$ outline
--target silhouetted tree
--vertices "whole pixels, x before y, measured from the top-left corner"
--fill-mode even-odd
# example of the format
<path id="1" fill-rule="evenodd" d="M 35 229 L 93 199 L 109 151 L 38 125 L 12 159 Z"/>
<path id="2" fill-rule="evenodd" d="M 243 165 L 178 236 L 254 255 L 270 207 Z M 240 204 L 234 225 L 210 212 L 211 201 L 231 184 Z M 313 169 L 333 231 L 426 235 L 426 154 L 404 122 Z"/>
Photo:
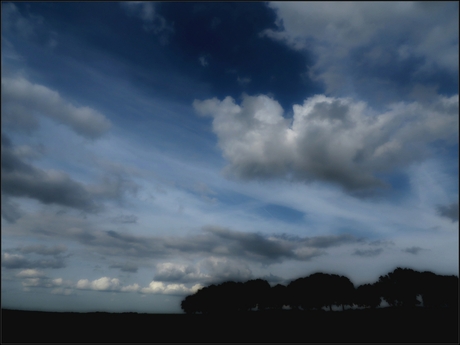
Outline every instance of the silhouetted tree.
<path id="1" fill-rule="evenodd" d="M 291 307 L 295 309 L 300 307 L 304 310 L 316 309 L 320 309 L 324 306 L 329 306 L 329 309 L 332 310 L 332 304 L 341 297 L 336 292 L 335 284 L 339 283 L 339 279 L 330 274 L 316 273 L 307 277 L 296 279 L 288 285 L 289 303 Z"/>
<path id="2" fill-rule="evenodd" d="M 194 294 L 186 297 L 180 304 L 185 313 L 227 313 L 248 311 L 257 307 L 259 311 L 267 308 L 280 309 L 285 305 L 290 305 L 292 309 L 312 310 L 327 307 L 332 311 L 332 305 L 341 305 L 343 311 L 345 305 L 351 305 L 355 303 L 360 306 L 375 308 L 379 305 L 382 296 L 391 306 L 414 307 L 421 303 L 417 300 L 417 296 L 421 295 L 424 307 L 453 307 L 458 308 L 458 277 L 437 275 L 431 272 L 420 272 L 409 269 L 403 269 L 398 267 L 392 272 L 380 277 L 376 283 L 360 285 L 356 290 L 352 283 L 347 277 L 331 274 L 317 273 L 291 281 L 287 287 L 279 284 L 271 288 L 267 281 L 260 279 L 251 280 L 244 283 L 228 281 L 218 285 L 210 285 L 199 290 Z"/>
<path id="3" fill-rule="evenodd" d="M 377 284 L 385 300 L 392 306 L 413 307 L 420 303 L 416 298 L 422 288 L 420 284 L 420 273 L 411 269 L 403 269 L 398 267 L 393 271 L 384 276 L 380 276 Z"/>
<path id="4" fill-rule="evenodd" d="M 344 305 L 349 305 L 350 307 L 353 303 L 353 301 L 355 290 L 355 288 L 352 282 L 345 276 L 331 275 L 331 281 L 332 287 L 331 291 L 333 299 L 333 303 L 336 305 L 341 305 L 344 311 Z"/>
<path id="5" fill-rule="evenodd" d="M 276 285 L 270 289 L 267 300 L 267 307 L 270 308 L 279 310 L 280 308 L 281 310 L 284 305 L 288 305 L 289 303 L 287 299 L 287 287 L 283 285 L 279 284 Z"/>
<path id="6" fill-rule="evenodd" d="M 258 279 L 250 280 L 244 283 L 244 288 L 240 297 L 243 301 L 245 311 L 258 307 L 259 311 L 265 309 L 267 302 L 268 295 L 270 290 L 270 285 L 266 280 Z"/>
<path id="7" fill-rule="evenodd" d="M 437 275 L 431 272 L 425 272 L 420 273 L 421 294 L 424 306 L 427 307 L 458 307 L 458 277 L 454 276 L 447 276 Z"/>
<path id="8" fill-rule="evenodd" d="M 373 309 L 379 306 L 381 302 L 380 294 L 375 284 L 365 284 L 361 285 L 356 289 L 354 301 L 358 306 L 363 307 L 369 307 Z"/>

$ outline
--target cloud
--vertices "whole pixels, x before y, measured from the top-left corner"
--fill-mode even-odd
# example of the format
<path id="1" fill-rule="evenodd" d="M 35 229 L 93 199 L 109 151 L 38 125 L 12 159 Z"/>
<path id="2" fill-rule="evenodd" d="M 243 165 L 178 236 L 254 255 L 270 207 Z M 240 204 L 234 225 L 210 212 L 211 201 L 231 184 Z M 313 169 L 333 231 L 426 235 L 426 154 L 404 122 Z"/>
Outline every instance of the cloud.
<path id="1" fill-rule="evenodd" d="M 102 277 L 91 282 L 87 279 L 80 279 L 76 284 L 77 289 L 87 290 L 106 291 L 119 291 L 121 288 L 119 279 L 106 277 Z"/>
<path id="2" fill-rule="evenodd" d="M 121 215 L 116 217 L 112 220 L 116 223 L 128 224 L 132 224 L 137 223 L 138 217 L 134 215 Z"/>
<path id="3" fill-rule="evenodd" d="M 140 290 L 140 286 L 137 283 L 126 286 L 124 286 L 119 290 L 122 292 L 136 292 Z"/>
<path id="4" fill-rule="evenodd" d="M 16 254 L 3 253 L 2 264 L 3 267 L 11 269 L 22 268 L 30 267 L 30 264 L 28 260 L 23 256 Z"/>
<path id="5" fill-rule="evenodd" d="M 376 240 L 368 243 L 368 245 L 375 246 L 388 246 L 395 245 L 395 243 L 393 241 L 389 240 Z"/>
<path id="6" fill-rule="evenodd" d="M 48 117 L 57 122 L 66 125 L 80 135 L 90 139 L 96 139 L 110 129 L 111 123 L 104 115 L 93 109 L 88 107 L 76 107 L 62 99 L 58 92 L 52 90 L 42 85 L 34 84 L 21 77 L 13 78 L 5 78 L 2 78 L 2 124 L 16 128 L 21 128 L 29 131 L 37 128 L 38 123 L 35 118 L 37 114 Z"/>
<path id="7" fill-rule="evenodd" d="M 195 183 L 192 187 L 192 191 L 199 193 L 201 199 L 207 202 L 212 204 L 216 204 L 218 201 L 218 199 L 212 196 L 218 194 L 207 186 L 205 183 L 199 182 L 200 183 Z"/>
<path id="8" fill-rule="evenodd" d="M 75 294 L 73 289 L 69 288 L 56 288 L 52 290 L 51 289 L 51 294 L 60 295 L 68 296 L 73 295 Z"/>
<path id="9" fill-rule="evenodd" d="M 100 179 L 99 183 L 95 184 L 88 185 L 86 188 L 91 195 L 96 198 L 113 199 L 121 199 L 125 193 L 129 193 L 135 195 L 140 187 L 137 184 L 122 173 L 117 173 L 113 172 L 104 174 Z M 126 216 L 130 218 L 124 218 L 125 220 L 130 219 L 128 220 L 133 221 L 135 216 Z"/>
<path id="10" fill-rule="evenodd" d="M 458 222 L 459 220 L 459 206 L 458 202 L 454 202 L 454 203 L 447 205 L 442 205 L 438 206 L 437 210 L 440 215 L 444 217 L 448 218 L 452 220 L 452 222 Z"/>
<path id="11" fill-rule="evenodd" d="M 446 71 L 454 76 L 458 74 L 458 3 L 449 3 L 445 2 L 434 5 L 422 2 L 351 2 L 345 3 L 317 2 L 271 2 L 267 5 L 275 11 L 277 30 L 267 29 L 260 34 L 282 42 L 294 49 L 307 51 L 315 57 L 316 61 L 310 69 L 310 76 L 325 83 L 328 94 L 350 94 L 357 88 L 362 94 L 372 89 L 376 92 L 375 99 L 382 96 L 382 86 L 397 89 L 393 93 L 395 97 L 404 90 L 392 78 L 395 72 L 400 79 L 402 74 L 408 75 L 407 80 L 410 81 L 421 76 L 431 76 L 438 71 Z M 382 75 L 381 70 L 385 69 L 386 73 Z M 383 92 L 391 93 L 388 89 Z"/>
<path id="12" fill-rule="evenodd" d="M 154 278 L 155 281 L 164 281 L 168 282 L 175 281 L 180 281 L 185 282 L 201 280 L 209 278 L 209 276 L 200 272 L 198 272 L 197 268 L 191 265 L 184 265 L 167 262 L 156 264 L 156 272 Z"/>
<path id="13" fill-rule="evenodd" d="M 93 200 L 92 195 L 85 189 L 84 185 L 74 181 L 66 174 L 61 172 L 50 170 L 46 171 L 35 167 L 23 161 L 15 155 L 13 150 L 2 142 L 2 158 L 1 175 L 2 193 L 10 196 L 23 197 L 30 197 L 38 200 L 45 204 L 57 204 L 75 208 L 86 211 L 94 211 L 97 207 Z M 2 137 L 6 136 L 2 133 Z"/>
<path id="14" fill-rule="evenodd" d="M 1 199 L 1 215 L 7 222 L 11 223 L 15 223 L 22 215 L 23 214 L 20 208 L 19 204 L 11 200 L 8 196 L 2 194 Z"/>
<path id="15" fill-rule="evenodd" d="M 301 242 L 310 247 L 321 248 L 325 248 L 342 245 L 342 244 L 351 243 L 363 242 L 363 240 L 348 234 L 341 234 L 343 235 L 338 235 L 320 236 L 303 239 Z"/>
<path id="16" fill-rule="evenodd" d="M 200 285 L 196 285 L 191 288 L 187 288 L 184 284 L 164 284 L 163 282 L 153 281 L 148 285 L 150 286 L 140 289 L 140 292 L 144 294 L 164 294 L 179 295 L 183 295 L 193 293 L 197 291 L 201 287 Z"/>
<path id="17" fill-rule="evenodd" d="M 157 13 L 156 8 L 157 4 L 153 2 L 139 1 L 130 1 L 128 2 L 121 2 L 120 5 L 126 12 L 129 15 L 133 15 L 141 18 L 144 23 L 143 27 L 145 31 L 149 32 L 153 32 L 154 34 L 159 36 L 160 43 L 164 45 L 168 43 L 170 35 L 174 33 L 173 24 L 169 24 L 162 16 Z"/>
<path id="18" fill-rule="evenodd" d="M 23 149 L 12 146 L 11 141 L 7 135 L 2 132 L 2 143 L 1 150 L 2 156 L 1 173 L 2 195 L 6 202 L 2 207 L 2 216 L 12 224 L 22 216 L 18 205 L 12 201 L 8 197 L 29 197 L 40 201 L 45 204 L 55 204 L 69 207 L 88 212 L 98 212 L 104 207 L 99 201 L 103 199 L 120 199 L 127 193 L 135 194 L 138 189 L 137 184 L 120 174 L 105 174 L 99 183 L 86 185 L 73 180 L 70 176 L 63 172 L 52 170 L 44 170 L 36 167 L 23 159 L 25 154 Z"/>
<path id="19" fill-rule="evenodd" d="M 31 246 L 26 246 L 18 248 L 18 251 L 24 254 L 35 253 L 35 254 L 56 256 L 61 254 L 67 251 L 67 247 L 63 245 L 58 245 L 50 247 L 43 245 L 29 245 Z"/>
<path id="20" fill-rule="evenodd" d="M 306 182 L 316 180 L 336 183 L 351 193 L 359 193 L 388 185 L 377 176 L 405 167 L 430 155 L 430 144 L 436 141 L 458 142 L 458 95 L 450 97 L 439 96 L 436 101 L 429 105 L 416 103 L 398 103 L 390 105 L 385 112 L 378 113 L 363 102 L 356 102 L 349 98 L 337 98 L 318 95 L 308 98 L 303 105 L 294 105 L 292 121 L 283 117 L 283 110 L 277 101 L 265 95 L 253 96 L 243 95 L 243 102 L 238 106 L 230 96 L 221 101 L 215 98 L 202 101 L 196 100 L 192 104 L 198 114 L 213 117 L 213 132 L 218 136 L 218 143 L 226 160 L 230 163 L 224 171 L 227 176 L 248 179 L 281 178 Z"/>
<path id="21" fill-rule="evenodd" d="M 224 257 L 211 256 L 203 261 L 200 265 L 203 269 L 209 272 L 209 278 L 204 281 L 209 282 L 216 283 L 226 281 L 246 281 L 253 278 L 253 274 L 250 268 L 241 258 L 231 259 Z"/>
<path id="22" fill-rule="evenodd" d="M 118 268 L 123 272 L 136 273 L 138 270 L 138 266 L 135 264 L 130 262 L 126 262 L 122 264 L 114 264 L 109 267 L 112 268 Z"/>
<path id="23" fill-rule="evenodd" d="M 58 241 L 69 241 L 78 243 L 84 246 L 89 252 L 116 259 L 110 263 L 113 268 L 121 269 L 126 272 L 134 271 L 135 267 L 124 263 L 135 262 L 139 259 L 155 259 L 165 263 L 184 264 L 184 262 L 177 263 L 176 259 L 186 260 L 189 264 L 205 257 L 212 257 L 230 260 L 235 258 L 265 265 L 270 265 L 287 261 L 308 261 L 325 254 L 328 249 L 361 242 L 364 240 L 345 234 L 309 237 L 289 236 L 281 234 L 266 234 L 236 231 L 231 229 L 213 225 L 204 227 L 201 232 L 180 236 L 163 235 L 165 236 L 136 235 L 114 230 L 107 230 L 92 226 L 91 221 L 72 215 L 63 215 L 56 217 L 53 212 L 22 217 L 16 224 L 9 226 L 9 232 L 31 235 L 45 240 L 52 238 Z M 209 270 L 211 265 L 206 268 L 199 266 L 196 271 L 192 268 L 180 266 L 158 267 L 159 279 L 156 275 L 154 280 L 164 280 L 173 279 L 175 274 L 181 274 L 175 279 L 183 279 L 188 282 L 193 278 L 206 279 L 205 276 L 213 277 L 217 273 Z M 240 272 L 244 272 L 244 267 L 239 267 Z"/>
<path id="24" fill-rule="evenodd" d="M 251 81 L 251 79 L 249 78 L 244 78 L 246 77 L 240 78 L 238 75 L 237 80 L 237 82 L 241 85 L 245 85 L 250 83 Z"/>
<path id="25" fill-rule="evenodd" d="M 56 287 L 59 289 L 64 289 L 71 287 L 71 281 L 66 281 L 61 278 L 52 279 L 48 277 L 41 271 L 34 269 L 28 269 L 20 271 L 16 276 L 21 279 L 21 284 L 27 292 L 31 287 L 36 288 L 51 288 Z M 53 289 L 52 293 L 58 293 L 58 290 L 54 291 Z M 61 291 L 66 294 L 65 290 Z"/>
<path id="26" fill-rule="evenodd" d="M 57 269 L 66 267 L 64 259 L 60 257 L 56 257 L 52 259 L 48 259 L 32 260 L 28 259 L 22 255 L 16 254 L 3 253 L 2 262 L 2 266 L 8 269 L 20 269 L 25 268 L 30 270 L 34 270 L 36 268 L 48 268 Z"/>
<path id="27" fill-rule="evenodd" d="M 43 18 L 38 16 L 33 16 L 29 15 L 29 18 L 25 18 L 19 11 L 16 5 L 12 3 L 6 3 L 2 5 L 2 29 L 3 33 L 8 32 L 16 33 L 20 36 L 27 39 L 33 37 L 37 29 L 43 22 Z"/>
<path id="28" fill-rule="evenodd" d="M 23 270 L 17 274 L 17 277 L 22 278 L 40 278 L 45 276 L 43 272 L 35 269 L 26 269 L 24 270 Z"/>
<path id="29" fill-rule="evenodd" d="M 199 59 L 200 64 L 204 67 L 208 66 L 209 63 L 208 62 L 205 56 L 200 56 Z"/>
<path id="30" fill-rule="evenodd" d="M 409 253 L 415 255 L 416 255 L 421 251 L 426 250 L 420 247 L 414 246 L 413 247 L 402 249 L 403 252 Z"/>
<path id="31" fill-rule="evenodd" d="M 353 255 L 365 257 L 372 257 L 377 256 L 383 252 L 383 249 L 381 248 L 376 248 L 378 249 L 362 250 L 355 250 L 353 254 Z"/>

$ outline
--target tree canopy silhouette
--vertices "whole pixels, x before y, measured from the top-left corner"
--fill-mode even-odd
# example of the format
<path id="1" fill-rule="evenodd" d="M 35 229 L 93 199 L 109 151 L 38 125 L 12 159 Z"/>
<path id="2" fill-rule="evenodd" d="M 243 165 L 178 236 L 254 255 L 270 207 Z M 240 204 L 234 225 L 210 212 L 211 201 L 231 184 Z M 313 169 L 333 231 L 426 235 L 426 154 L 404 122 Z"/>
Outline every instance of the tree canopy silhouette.
<path id="1" fill-rule="evenodd" d="M 420 272 L 410 269 L 398 268 L 393 271 L 379 277 L 378 281 L 372 284 L 362 284 L 355 289 L 353 284 L 347 277 L 333 274 L 317 273 L 291 281 L 287 286 L 278 284 L 271 288 L 267 281 L 262 279 L 250 280 L 244 283 L 229 281 L 217 285 L 213 284 L 198 290 L 195 294 L 187 296 L 181 303 L 182 310 L 187 313 L 220 313 L 258 311 L 269 309 L 280 310 L 286 305 L 292 309 L 313 310 L 321 310 L 325 307 L 332 311 L 332 305 L 341 306 L 343 311 L 346 305 L 373 308 L 379 307 L 382 297 L 392 307 L 412 308 L 417 306 L 432 307 L 444 307 L 457 308 L 458 302 L 458 277 L 437 275 L 431 272 Z"/>

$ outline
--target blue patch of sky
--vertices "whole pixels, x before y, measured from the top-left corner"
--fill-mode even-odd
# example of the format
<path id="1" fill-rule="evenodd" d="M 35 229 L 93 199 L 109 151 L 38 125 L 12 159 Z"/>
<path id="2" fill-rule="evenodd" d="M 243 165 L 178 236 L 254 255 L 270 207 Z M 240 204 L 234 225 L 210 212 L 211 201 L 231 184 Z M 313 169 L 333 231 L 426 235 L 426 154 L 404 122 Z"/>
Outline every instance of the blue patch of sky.
<path id="1" fill-rule="evenodd" d="M 209 82 L 212 86 L 214 96 L 220 98 L 227 96 L 238 98 L 243 91 L 249 94 L 270 93 L 276 98 L 285 109 L 291 107 L 295 103 L 300 103 L 309 95 L 319 92 L 318 86 L 302 77 L 302 74 L 307 72 L 308 61 L 302 53 L 296 52 L 285 46 L 268 38 L 258 36 L 265 29 L 274 26 L 275 18 L 273 12 L 262 3 L 247 3 L 243 5 L 234 3 L 210 3 L 203 4 L 182 3 L 180 7 L 176 6 L 172 3 L 162 3 L 159 7 L 159 13 L 165 17 L 167 21 L 174 22 L 174 37 L 171 41 L 171 50 L 176 52 L 177 56 L 182 56 L 197 79 Z M 208 61 L 208 65 L 200 66 L 199 59 L 203 55 Z M 242 84 L 238 83 L 238 79 L 248 78 L 252 81 Z M 214 18 L 220 18 L 220 24 L 213 26 Z M 196 12 L 192 17 L 189 12 Z"/>
<path id="2" fill-rule="evenodd" d="M 407 196 L 411 189 L 410 179 L 406 171 L 399 169 L 400 170 L 395 170 L 389 173 L 377 173 L 376 177 L 380 179 L 385 183 L 390 185 L 390 189 L 383 189 L 378 191 L 377 194 L 384 194 L 386 199 L 394 202 L 400 200 L 406 196 Z"/>

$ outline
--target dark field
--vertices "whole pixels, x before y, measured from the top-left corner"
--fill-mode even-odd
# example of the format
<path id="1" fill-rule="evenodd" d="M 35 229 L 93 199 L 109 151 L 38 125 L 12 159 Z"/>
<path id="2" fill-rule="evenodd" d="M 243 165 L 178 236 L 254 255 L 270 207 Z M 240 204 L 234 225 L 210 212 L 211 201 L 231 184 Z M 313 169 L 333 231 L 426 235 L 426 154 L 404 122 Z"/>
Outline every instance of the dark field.
<path id="1" fill-rule="evenodd" d="M 407 310 L 386 308 L 374 310 L 347 310 L 343 312 L 296 312 L 292 311 L 270 312 L 258 312 L 230 315 L 143 314 L 131 313 L 60 313 L 2 310 L 2 342 L 120 342 L 124 343 L 145 342 L 310 342 L 420 342 L 439 343 L 443 342 L 458 343 L 458 311 L 450 309 L 438 309 L 418 308 Z"/>

